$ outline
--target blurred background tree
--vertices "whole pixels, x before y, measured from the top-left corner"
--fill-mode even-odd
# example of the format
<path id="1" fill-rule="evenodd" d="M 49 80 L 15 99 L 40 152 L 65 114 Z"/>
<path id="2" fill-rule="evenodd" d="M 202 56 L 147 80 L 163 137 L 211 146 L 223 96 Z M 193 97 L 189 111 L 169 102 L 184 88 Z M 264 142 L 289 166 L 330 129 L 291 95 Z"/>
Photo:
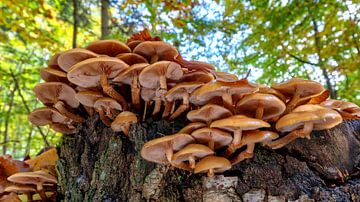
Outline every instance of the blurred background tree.
<path id="1" fill-rule="evenodd" d="M 236 1 L 224 0 L 208 1 L 188 0 L 184 1 L 134 0 L 70 0 L 8 1 L 0 1 L 0 149 L 0 153 L 7 153 L 19 158 L 36 152 L 45 146 L 56 144 L 59 140 L 59 135 L 46 128 L 41 129 L 33 126 L 27 121 L 27 112 L 41 106 L 31 90 L 40 81 L 39 70 L 46 65 L 50 57 L 56 52 L 76 47 L 83 47 L 90 42 L 102 38 L 111 38 L 123 40 L 146 27 L 154 34 L 177 47 L 185 58 L 204 61 L 214 64 L 220 71 L 230 71 L 242 77 L 251 68 L 250 80 L 269 85 L 274 82 L 280 82 L 292 77 L 301 77 L 316 80 L 324 84 L 331 92 L 332 98 L 343 99 L 360 104 L 360 4 L 356 1 L 338 1 L 334 0 L 324 1 Z"/>

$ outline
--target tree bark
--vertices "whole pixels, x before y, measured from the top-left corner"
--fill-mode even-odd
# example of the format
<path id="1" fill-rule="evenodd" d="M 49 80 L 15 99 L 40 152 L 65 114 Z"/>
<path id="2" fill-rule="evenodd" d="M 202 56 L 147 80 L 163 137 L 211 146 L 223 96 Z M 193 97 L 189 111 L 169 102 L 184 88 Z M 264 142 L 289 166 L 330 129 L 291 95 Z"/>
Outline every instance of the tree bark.
<path id="1" fill-rule="evenodd" d="M 105 39 L 109 34 L 109 0 L 101 0 L 101 39 Z"/>
<path id="2" fill-rule="evenodd" d="M 77 37 L 79 22 L 79 13 L 78 15 L 79 9 L 79 4 L 78 0 L 73 0 L 73 34 L 72 43 L 72 47 L 75 48 L 77 47 Z"/>
<path id="3" fill-rule="evenodd" d="M 288 145 L 283 149 L 274 151 L 260 146 L 256 146 L 254 158 L 246 160 L 235 166 L 230 170 L 213 178 L 209 178 L 204 174 L 196 174 L 149 162 L 142 159 L 139 152 L 146 141 L 167 134 L 175 133 L 184 126 L 185 120 L 177 120 L 173 122 L 151 120 L 151 118 L 140 124 L 132 125 L 128 137 L 120 133 L 116 133 L 102 124 L 98 116 L 94 116 L 78 127 L 79 133 L 62 137 L 62 144 L 59 149 L 60 159 L 57 164 L 59 178 L 58 187 L 58 200 L 69 201 L 212 201 L 268 201 L 276 199 L 280 201 L 311 198 L 320 201 L 360 201 L 360 181 L 358 174 L 360 151 L 360 121 L 344 122 L 335 128 L 328 131 L 312 132 L 312 140 L 300 139 Z"/>

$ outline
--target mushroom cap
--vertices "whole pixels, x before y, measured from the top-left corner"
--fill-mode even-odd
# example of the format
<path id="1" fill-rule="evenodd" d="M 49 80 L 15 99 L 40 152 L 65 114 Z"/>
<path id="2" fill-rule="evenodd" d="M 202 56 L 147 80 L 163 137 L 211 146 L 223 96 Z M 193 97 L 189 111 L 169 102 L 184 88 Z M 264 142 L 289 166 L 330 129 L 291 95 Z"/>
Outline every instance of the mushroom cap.
<path id="1" fill-rule="evenodd" d="M 287 100 L 285 96 L 280 92 L 279 91 L 272 88 L 268 87 L 267 86 L 262 84 L 263 85 L 259 85 L 259 93 L 270 94 L 274 95 L 278 97 L 280 99 L 285 103 L 286 103 L 286 99 Z"/>
<path id="2" fill-rule="evenodd" d="M 121 126 L 133 124 L 138 122 L 137 115 L 129 111 L 122 111 L 111 124 L 111 127 L 113 131 L 122 131 L 122 130 Z"/>
<path id="3" fill-rule="evenodd" d="M 121 111 L 123 110 L 123 108 L 117 101 L 112 98 L 108 97 L 104 97 L 97 99 L 94 104 L 94 108 L 96 109 L 101 108 L 109 109 L 113 109 Z"/>
<path id="4" fill-rule="evenodd" d="M 172 80 L 178 80 L 182 77 L 183 73 L 183 72 L 180 65 L 174 62 L 166 61 L 161 61 L 152 64 L 144 68 L 141 72 L 139 76 L 139 81 L 142 86 L 148 88 L 157 89 L 160 85 L 160 76 L 165 76 L 167 79 Z"/>
<path id="5" fill-rule="evenodd" d="M 42 126 L 52 123 L 67 123 L 71 121 L 70 119 L 64 116 L 54 108 L 44 107 L 42 108 L 40 108 L 36 109 L 29 114 L 28 117 L 29 121 L 35 125 Z"/>
<path id="6" fill-rule="evenodd" d="M 138 54 L 134 53 L 122 53 L 118 55 L 115 57 L 123 61 L 129 65 L 132 65 L 140 63 L 148 63 L 148 61 L 142 56 Z"/>
<path id="7" fill-rule="evenodd" d="M 269 131 L 251 130 L 249 131 L 244 131 L 242 135 L 241 142 L 240 144 L 243 145 L 256 143 L 265 142 L 276 139 L 280 136 L 276 133 L 271 131 Z"/>
<path id="8" fill-rule="evenodd" d="M 47 82 L 60 82 L 67 83 L 70 81 L 68 81 L 66 72 L 64 72 L 60 70 L 52 68 L 42 68 L 40 71 L 40 75 L 43 80 Z"/>
<path id="9" fill-rule="evenodd" d="M 133 77 L 136 75 L 138 76 L 143 69 L 150 65 L 147 63 L 137 63 L 139 64 L 134 64 L 130 66 L 127 70 L 123 72 L 112 80 L 115 82 L 119 82 L 130 85 L 132 84 Z"/>
<path id="10" fill-rule="evenodd" d="M 10 194 L 5 194 L 0 197 L 0 202 L 22 202 L 22 201 L 16 193 L 12 192 L 8 193 Z"/>
<path id="11" fill-rule="evenodd" d="M 141 93 L 140 91 L 141 97 L 143 100 L 149 102 L 147 101 L 152 101 L 155 96 L 156 98 L 156 91 L 155 89 L 145 88 L 141 88 Z"/>
<path id="12" fill-rule="evenodd" d="M 215 153 L 210 148 L 204 145 L 200 144 L 189 144 L 187 145 L 179 151 L 173 155 L 172 161 L 176 163 L 179 163 L 184 161 L 188 161 L 189 156 L 193 156 L 197 158 L 202 158 L 209 155 L 213 155 Z"/>
<path id="13" fill-rule="evenodd" d="M 74 126 L 70 124 L 56 123 L 51 123 L 50 126 L 50 128 L 54 130 L 56 132 L 58 132 L 64 134 L 72 134 L 77 132 L 77 130 Z"/>
<path id="14" fill-rule="evenodd" d="M 323 101 L 320 105 L 325 107 L 334 109 L 339 110 L 346 111 L 351 113 L 355 111 L 356 109 L 360 109 L 360 107 L 357 105 L 351 102 L 344 101 L 340 100 L 336 100 L 330 99 L 329 100 Z"/>
<path id="15" fill-rule="evenodd" d="M 57 178 L 41 170 L 38 171 L 30 172 L 24 172 L 16 173 L 8 177 L 7 179 L 12 182 L 20 184 L 35 184 L 33 185 L 48 183 L 56 184 L 57 182 Z"/>
<path id="16" fill-rule="evenodd" d="M 99 86 L 100 76 L 106 74 L 108 78 L 113 78 L 120 74 L 128 68 L 128 65 L 122 61 L 116 58 L 106 57 L 101 57 L 97 58 L 91 58 L 78 63 L 73 66 L 68 72 L 67 76 L 69 81 L 81 87 L 87 88 Z"/>
<path id="17" fill-rule="evenodd" d="M 4 156 L 0 156 L 0 195 L 2 191 L 2 188 L 7 184 L 5 183 L 4 185 L 2 181 L 5 180 L 6 182 L 6 178 L 3 178 L 19 172 L 26 172 L 31 171 L 30 167 L 24 162 L 19 160 L 15 160 L 10 156 L 12 155 L 2 155 Z"/>
<path id="18" fill-rule="evenodd" d="M 137 46 L 144 41 L 138 40 L 133 40 L 135 41 L 131 41 L 127 43 L 128 47 L 133 51 L 135 48 Z"/>
<path id="19" fill-rule="evenodd" d="M 233 114 L 226 108 L 218 105 L 212 104 L 206 104 L 199 109 L 190 111 L 187 115 L 187 119 L 193 122 L 199 121 L 202 122 L 212 122 L 212 121 L 227 117 L 231 116 Z"/>
<path id="20" fill-rule="evenodd" d="M 202 159 L 196 164 L 194 172 L 197 173 L 203 172 L 207 172 L 209 169 L 213 169 L 215 173 L 220 173 L 225 171 L 231 168 L 231 164 L 229 160 L 223 157 L 213 156 L 208 156 Z"/>
<path id="21" fill-rule="evenodd" d="M 35 157 L 25 161 L 26 165 L 27 163 L 33 171 L 40 170 L 40 169 L 50 165 L 51 166 L 55 166 L 56 161 L 60 160 L 59 159 L 57 152 L 55 147 L 52 148 L 46 151 Z"/>
<path id="22" fill-rule="evenodd" d="M 325 90 L 323 86 L 319 83 L 314 81 L 297 78 L 293 78 L 289 80 L 282 83 L 272 85 L 271 88 L 277 90 L 287 97 L 291 97 L 297 92 L 295 91 L 299 91 L 300 95 L 300 97 L 307 97 L 312 95 L 317 94 Z"/>
<path id="23" fill-rule="evenodd" d="M 115 40 L 100 40 L 91 43 L 85 48 L 87 49 L 98 54 L 107 55 L 113 57 L 114 57 L 119 54 L 123 53 L 127 53 L 131 52 L 131 49 L 125 44 L 119 41 Z"/>
<path id="24" fill-rule="evenodd" d="M 219 81 L 230 82 L 234 82 L 238 80 L 238 77 L 234 74 L 229 73 L 225 72 L 216 72 L 216 80 Z"/>
<path id="25" fill-rule="evenodd" d="M 81 91 L 76 93 L 75 97 L 79 102 L 85 106 L 92 107 L 94 107 L 94 105 L 96 101 L 97 100 L 105 96 L 100 92 L 98 91 Z"/>
<path id="26" fill-rule="evenodd" d="M 169 101 L 183 99 L 183 93 L 191 94 L 189 93 L 191 93 L 198 88 L 204 84 L 201 82 L 182 82 L 184 83 L 180 83 L 173 87 L 165 93 L 165 98 Z"/>
<path id="27" fill-rule="evenodd" d="M 181 82 L 189 82 L 196 81 L 200 82 L 205 83 L 209 82 L 215 79 L 213 75 L 211 73 L 202 71 L 189 71 L 191 72 L 186 72 L 184 73 L 182 79 L 181 77 Z"/>
<path id="28" fill-rule="evenodd" d="M 218 120 L 215 121 L 211 123 L 210 127 L 213 128 L 217 128 L 233 132 L 240 129 L 241 130 L 253 130 L 264 127 L 270 127 L 270 124 L 264 121 L 258 119 L 252 118 L 242 115 L 235 115 L 230 117 Z"/>
<path id="29" fill-rule="evenodd" d="M 193 92 L 190 98 L 190 102 L 196 105 L 202 105 L 206 103 L 210 100 L 216 97 L 220 97 L 226 92 L 232 95 L 236 94 L 238 96 L 254 93 L 254 92 L 258 91 L 258 86 L 254 84 L 250 83 L 245 79 L 244 79 L 237 81 L 233 82 L 213 81 L 207 83 Z"/>
<path id="30" fill-rule="evenodd" d="M 292 112 L 282 117 L 277 121 L 276 125 L 276 129 L 281 132 L 286 132 L 295 130 L 302 127 L 306 122 L 312 122 L 314 125 L 312 130 L 318 130 L 329 129 L 337 125 L 342 122 L 342 118 L 340 114 L 334 110 L 319 106 L 315 105 L 303 105 L 298 107 Z"/>
<path id="31" fill-rule="evenodd" d="M 241 114 L 252 117 L 255 116 L 256 109 L 260 106 L 261 104 L 264 110 L 263 115 L 263 120 L 267 120 L 280 115 L 285 111 L 286 107 L 285 103 L 276 96 L 271 94 L 255 93 L 253 94 L 247 95 L 238 102 L 236 106 L 237 114 Z"/>
<path id="32" fill-rule="evenodd" d="M 189 134 L 193 132 L 194 130 L 208 126 L 204 123 L 200 122 L 193 122 L 191 123 L 190 123 L 186 126 L 181 129 L 178 133 L 185 133 Z"/>
<path id="33" fill-rule="evenodd" d="M 89 58 L 94 58 L 98 57 L 98 55 L 91 51 L 84 49 L 79 48 L 75 48 L 64 52 L 59 56 L 57 60 L 59 65 L 61 69 L 67 72 L 73 65 Z"/>
<path id="34" fill-rule="evenodd" d="M 15 184 L 13 185 L 7 186 L 4 191 L 7 192 L 19 193 L 36 192 L 36 188 L 32 185 L 25 185 L 19 184 Z"/>
<path id="35" fill-rule="evenodd" d="M 217 149 L 218 149 L 224 146 L 229 145 L 232 141 L 233 140 L 232 135 L 227 132 L 217 129 L 213 128 L 205 127 L 196 130 L 191 133 L 191 136 L 195 138 L 196 142 L 203 144 L 208 144 L 212 138 L 213 142 L 214 140 L 214 148 Z"/>
<path id="36" fill-rule="evenodd" d="M 166 155 L 166 145 L 170 144 L 171 147 L 174 152 L 178 151 L 188 144 L 193 143 L 195 142 L 194 138 L 188 134 L 182 133 L 178 133 L 173 135 L 168 135 L 163 137 L 151 140 L 145 143 L 141 151 L 141 156 L 145 159 L 153 162 L 165 164 L 169 162 L 168 161 Z"/>
<path id="37" fill-rule="evenodd" d="M 63 53 L 62 52 L 58 52 L 54 54 L 50 59 L 48 63 L 48 66 L 49 68 L 60 69 L 59 64 L 58 66 L 58 61 L 57 61 L 59 56 Z"/>
<path id="38" fill-rule="evenodd" d="M 75 90 L 66 84 L 59 82 L 46 82 L 44 83 L 38 83 L 33 90 L 40 101 L 46 105 L 51 105 L 56 104 L 57 101 L 62 101 L 68 105 L 73 108 L 77 108 L 80 104 L 78 100 L 74 98 L 76 93 Z"/>
<path id="39" fill-rule="evenodd" d="M 175 47 L 174 47 L 167 43 L 162 41 L 146 41 L 139 44 L 134 48 L 133 52 L 143 56 L 145 58 L 149 61 L 151 61 L 151 57 L 155 56 L 156 54 L 158 57 L 158 61 L 174 61 L 174 56 L 175 58 L 179 54 Z"/>

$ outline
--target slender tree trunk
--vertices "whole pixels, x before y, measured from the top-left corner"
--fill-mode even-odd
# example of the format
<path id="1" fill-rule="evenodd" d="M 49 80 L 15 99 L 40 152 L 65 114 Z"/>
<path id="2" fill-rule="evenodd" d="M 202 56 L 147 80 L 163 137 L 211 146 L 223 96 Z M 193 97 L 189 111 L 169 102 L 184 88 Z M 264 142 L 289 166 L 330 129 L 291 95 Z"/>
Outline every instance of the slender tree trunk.
<path id="1" fill-rule="evenodd" d="M 31 144 L 32 136 L 34 129 L 33 131 L 33 126 L 32 126 L 27 138 L 25 150 L 25 152 L 23 156 L 25 157 L 30 154 L 30 150 Z"/>
<path id="2" fill-rule="evenodd" d="M 13 90 L 11 90 L 10 95 L 10 100 L 8 105 L 8 109 L 6 113 L 5 120 L 5 127 L 3 135 L 3 143 L 4 141 L 3 150 L 3 154 L 5 155 L 7 151 L 7 144 L 9 139 L 8 130 L 9 123 L 12 118 L 11 115 L 12 110 L 14 102 L 15 92 L 17 90 L 17 86 L 14 86 Z"/>
<path id="3" fill-rule="evenodd" d="M 109 0 L 101 0 L 101 39 L 105 39 L 109 34 Z"/>
<path id="4" fill-rule="evenodd" d="M 73 0 L 73 34 L 72 47 L 75 48 L 77 47 L 77 37 L 79 21 L 79 15 L 78 17 L 79 4 L 78 0 Z"/>

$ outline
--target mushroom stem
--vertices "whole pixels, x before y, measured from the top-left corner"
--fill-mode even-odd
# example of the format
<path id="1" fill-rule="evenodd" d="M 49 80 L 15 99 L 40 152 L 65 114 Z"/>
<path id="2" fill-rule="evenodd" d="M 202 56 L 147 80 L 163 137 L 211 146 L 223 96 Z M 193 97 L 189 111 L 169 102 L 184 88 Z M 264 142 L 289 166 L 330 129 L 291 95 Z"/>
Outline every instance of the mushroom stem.
<path id="1" fill-rule="evenodd" d="M 154 109 L 152 114 L 153 116 L 157 115 L 160 111 L 161 107 L 161 99 L 160 98 L 156 98 L 154 99 L 155 103 Z"/>
<path id="2" fill-rule="evenodd" d="M 138 84 L 138 74 L 136 74 L 133 76 L 131 88 L 132 103 L 134 107 L 137 111 L 140 111 L 141 110 L 140 99 L 140 90 Z"/>
<path id="3" fill-rule="evenodd" d="M 54 104 L 54 108 L 56 108 L 60 113 L 66 117 L 71 119 L 76 122 L 80 123 L 84 122 L 84 119 L 81 117 L 75 114 L 74 114 L 66 109 L 64 105 L 66 105 L 61 101 L 59 101 Z"/>
<path id="4" fill-rule="evenodd" d="M 302 131 L 303 135 L 304 135 L 303 138 L 305 138 L 310 139 L 310 135 L 313 129 L 314 123 L 312 122 L 306 122 L 304 125 L 304 127 Z"/>
<path id="5" fill-rule="evenodd" d="M 170 162 L 172 162 L 173 153 L 172 146 L 170 142 L 167 142 L 165 150 L 165 152 L 168 162 L 172 163 Z"/>
<path id="6" fill-rule="evenodd" d="M 238 156 L 231 160 L 231 164 L 234 165 L 246 159 L 254 157 L 253 156 L 253 152 L 255 147 L 255 143 L 252 143 L 247 145 L 247 149 L 246 150 L 241 152 Z"/>
<path id="7" fill-rule="evenodd" d="M 211 139 L 208 143 L 209 148 L 214 151 L 215 143 L 213 139 L 211 137 Z"/>
<path id="8" fill-rule="evenodd" d="M 184 93 L 182 94 L 183 98 L 183 104 L 179 106 L 177 110 L 171 115 L 170 120 L 172 120 L 179 116 L 184 112 L 189 109 L 189 95 L 188 93 Z"/>
<path id="9" fill-rule="evenodd" d="M 285 114 L 289 113 L 293 110 L 297 103 L 300 98 L 300 93 L 297 89 L 294 95 L 287 105 L 286 109 L 284 113 Z"/>
<path id="10" fill-rule="evenodd" d="M 33 193 L 29 192 L 24 193 L 26 194 L 28 202 L 33 202 L 32 194 Z"/>
<path id="11" fill-rule="evenodd" d="M 234 138 L 232 143 L 235 147 L 235 148 L 240 145 L 242 137 L 242 130 L 240 129 L 236 130 L 234 132 Z"/>
<path id="12" fill-rule="evenodd" d="M 37 186 L 37 190 L 43 202 L 47 201 L 47 197 L 43 188 L 43 187 L 42 183 L 38 183 Z"/>
<path id="13" fill-rule="evenodd" d="M 91 116 L 94 114 L 94 109 L 92 107 L 84 106 L 84 108 L 90 117 Z"/>
<path id="14" fill-rule="evenodd" d="M 258 119 L 262 120 L 261 119 L 263 118 L 264 108 L 262 103 L 259 103 L 258 108 L 257 106 L 255 118 Z"/>
<path id="15" fill-rule="evenodd" d="M 104 92 L 112 98 L 119 102 L 126 112 L 127 109 L 128 111 L 128 106 L 126 101 L 122 95 L 120 95 L 109 83 L 106 74 L 102 74 L 100 78 L 100 84 Z"/>
<path id="16" fill-rule="evenodd" d="M 226 92 L 222 94 L 223 103 L 224 107 L 228 109 L 232 112 L 234 112 L 234 108 L 232 102 L 232 98 L 231 94 L 230 94 L 227 92 Z"/>
<path id="17" fill-rule="evenodd" d="M 144 106 L 144 110 L 142 120 L 145 121 L 146 117 L 147 110 L 148 106 L 148 101 L 145 101 Z"/>
<path id="18" fill-rule="evenodd" d="M 165 119 L 166 118 L 170 115 L 171 110 L 174 104 L 173 102 L 168 102 L 170 101 L 165 100 L 165 106 L 164 111 L 162 117 L 163 118 Z"/>
<path id="19" fill-rule="evenodd" d="M 215 169 L 209 169 L 207 175 L 209 177 L 213 177 L 215 175 L 214 170 Z"/>
<path id="20" fill-rule="evenodd" d="M 128 136 L 129 130 L 130 129 L 130 125 L 128 124 L 126 124 L 122 126 L 121 125 L 121 129 L 126 136 Z"/>
<path id="21" fill-rule="evenodd" d="M 111 127 L 111 120 L 107 117 L 102 109 L 96 109 L 96 110 L 99 114 L 100 118 L 105 125 L 109 127 Z"/>
<path id="22" fill-rule="evenodd" d="M 190 167 L 192 169 L 194 169 L 196 164 L 195 159 L 196 158 L 192 155 L 191 154 L 188 158 Z"/>
<path id="23" fill-rule="evenodd" d="M 165 75 L 161 75 L 159 78 L 160 87 L 156 90 L 156 96 L 161 97 L 167 92 L 167 83 Z"/>

